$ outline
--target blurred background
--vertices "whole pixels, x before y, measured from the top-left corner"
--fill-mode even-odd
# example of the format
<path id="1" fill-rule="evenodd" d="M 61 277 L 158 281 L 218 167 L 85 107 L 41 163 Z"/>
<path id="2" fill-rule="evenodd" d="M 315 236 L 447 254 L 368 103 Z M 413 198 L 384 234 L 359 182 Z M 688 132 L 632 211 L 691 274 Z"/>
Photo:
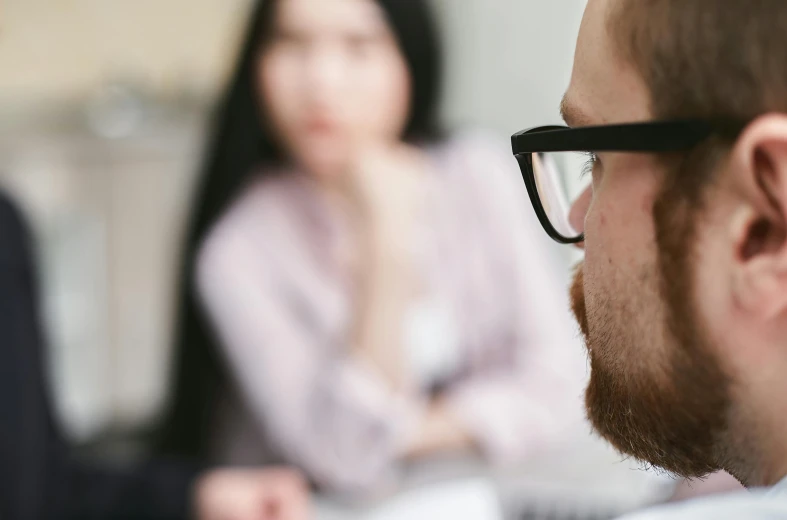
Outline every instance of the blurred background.
<path id="1" fill-rule="evenodd" d="M 49 345 L 48 367 L 58 416 L 72 443 L 88 456 L 132 461 L 146 452 L 146 440 L 161 418 L 172 385 L 173 341 L 177 278 L 188 212 L 215 102 L 229 79 L 252 4 L 249 0 L 1 0 L 0 5 L 0 185 L 16 198 L 33 224 L 41 271 Z M 511 133 L 531 126 L 559 123 L 558 105 L 570 76 L 575 42 L 585 0 L 432 0 L 445 42 L 447 66 L 441 117 L 450 128 L 485 128 L 507 149 Z M 664 481 L 621 470 L 620 458 L 595 443 L 592 448 L 604 454 L 584 462 L 567 453 L 560 462 L 537 462 L 531 471 L 572 482 L 577 490 L 594 480 L 606 497 L 620 500 L 609 512 L 664 498 Z M 545 245 L 567 288 L 571 264 L 578 259 L 567 248 Z M 589 426 L 582 424 L 576 434 L 589 439 Z M 604 487 L 604 472 L 608 466 L 614 469 Z"/>
<path id="2" fill-rule="evenodd" d="M 175 279 L 187 206 L 202 155 L 202 145 L 209 113 L 230 72 L 251 4 L 248 0 L 3 0 L 0 13 L 0 179 L 26 209 L 35 226 L 42 261 L 51 347 L 52 372 L 58 411 L 69 434 L 78 443 L 88 443 L 108 434 L 142 428 L 155 421 L 164 401 L 169 370 Z M 434 0 L 446 42 L 447 74 L 443 114 L 450 127 L 479 126 L 496 132 L 505 147 L 511 134 L 525 127 L 559 122 L 558 105 L 569 79 L 575 40 L 585 0 Z"/>

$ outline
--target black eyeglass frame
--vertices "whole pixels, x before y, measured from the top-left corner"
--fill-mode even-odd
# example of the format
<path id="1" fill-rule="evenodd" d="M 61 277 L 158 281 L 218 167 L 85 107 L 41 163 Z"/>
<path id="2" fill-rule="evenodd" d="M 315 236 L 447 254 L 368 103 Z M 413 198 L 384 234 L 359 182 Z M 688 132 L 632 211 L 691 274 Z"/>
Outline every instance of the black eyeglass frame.
<path id="1" fill-rule="evenodd" d="M 576 244 L 584 241 L 584 234 L 574 237 L 566 237 L 556 230 L 550 221 L 541 201 L 536 182 L 532 159 L 532 154 L 550 152 L 609 152 L 660 153 L 681 152 L 691 150 L 713 134 L 738 135 L 743 128 L 742 124 L 727 122 L 711 122 L 703 120 L 676 120 L 572 128 L 564 126 L 542 126 L 520 131 L 511 137 L 513 153 L 517 160 L 532 204 L 539 220 L 546 233 L 554 240 L 562 244 Z"/>

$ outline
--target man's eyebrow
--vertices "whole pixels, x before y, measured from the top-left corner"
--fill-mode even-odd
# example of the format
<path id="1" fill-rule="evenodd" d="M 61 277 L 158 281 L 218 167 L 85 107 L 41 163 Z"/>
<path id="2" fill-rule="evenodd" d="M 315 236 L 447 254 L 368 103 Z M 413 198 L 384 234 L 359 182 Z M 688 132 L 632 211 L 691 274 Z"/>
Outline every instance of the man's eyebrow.
<path id="1" fill-rule="evenodd" d="M 570 102 L 568 96 L 564 96 L 560 105 L 560 113 L 562 118 L 569 127 L 574 127 L 589 126 L 592 124 L 589 117 L 585 114 L 575 105 Z"/>

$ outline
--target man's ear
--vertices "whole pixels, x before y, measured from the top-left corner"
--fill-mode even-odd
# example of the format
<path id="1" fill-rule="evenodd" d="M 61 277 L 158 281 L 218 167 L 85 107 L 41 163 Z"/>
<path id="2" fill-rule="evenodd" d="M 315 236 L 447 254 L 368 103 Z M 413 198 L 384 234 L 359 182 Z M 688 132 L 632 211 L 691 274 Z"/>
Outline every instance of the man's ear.
<path id="1" fill-rule="evenodd" d="M 732 286 L 736 303 L 746 310 L 765 320 L 787 311 L 787 114 L 771 114 L 758 118 L 743 131 L 732 151 L 728 165 L 733 187 L 739 203 L 735 205 L 730 226 L 732 243 L 735 248 Z"/>

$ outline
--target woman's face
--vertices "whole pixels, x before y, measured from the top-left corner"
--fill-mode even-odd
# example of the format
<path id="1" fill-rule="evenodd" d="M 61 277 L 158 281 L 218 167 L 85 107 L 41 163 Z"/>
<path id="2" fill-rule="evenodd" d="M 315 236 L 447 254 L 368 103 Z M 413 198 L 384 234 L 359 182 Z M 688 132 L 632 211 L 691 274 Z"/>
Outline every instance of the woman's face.
<path id="1" fill-rule="evenodd" d="M 359 149 L 371 142 L 377 143 L 397 140 L 403 131 L 409 112 L 411 84 L 408 68 L 382 10 L 373 0 L 279 0 L 272 38 L 261 51 L 258 67 L 258 91 L 274 132 L 295 161 L 312 174 L 329 181 L 348 169 Z"/>

